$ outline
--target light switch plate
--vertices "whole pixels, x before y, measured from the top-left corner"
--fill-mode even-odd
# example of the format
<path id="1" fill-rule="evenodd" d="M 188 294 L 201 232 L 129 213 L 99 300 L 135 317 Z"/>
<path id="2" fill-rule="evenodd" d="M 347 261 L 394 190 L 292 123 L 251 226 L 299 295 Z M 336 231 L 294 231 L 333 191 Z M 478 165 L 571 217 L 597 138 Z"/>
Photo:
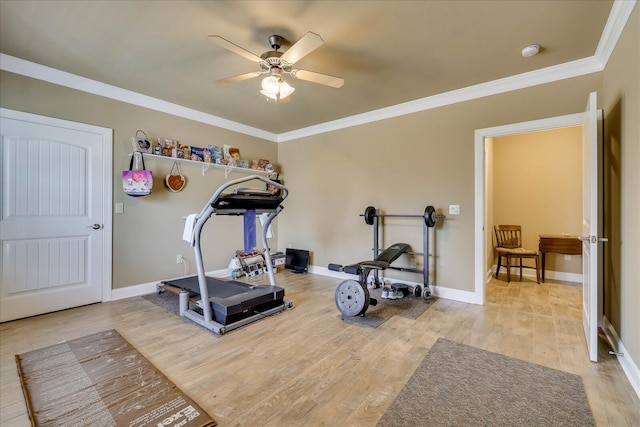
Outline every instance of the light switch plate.
<path id="1" fill-rule="evenodd" d="M 449 205 L 449 214 L 452 215 L 459 215 L 460 213 L 460 205 Z"/>
<path id="2" fill-rule="evenodd" d="M 115 213 L 123 213 L 123 203 L 116 203 L 115 206 Z"/>

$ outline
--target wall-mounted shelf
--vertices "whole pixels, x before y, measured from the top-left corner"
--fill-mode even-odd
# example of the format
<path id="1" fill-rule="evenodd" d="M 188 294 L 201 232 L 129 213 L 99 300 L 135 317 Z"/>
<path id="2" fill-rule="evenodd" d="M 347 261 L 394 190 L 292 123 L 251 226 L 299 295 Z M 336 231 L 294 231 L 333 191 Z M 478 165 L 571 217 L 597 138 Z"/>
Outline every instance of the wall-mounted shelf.
<path id="1" fill-rule="evenodd" d="M 224 170 L 226 179 L 231 172 L 236 172 L 244 174 L 252 174 L 263 175 L 269 178 L 278 173 L 274 171 L 266 171 L 240 167 L 217 164 L 191 160 L 158 155 L 146 153 L 141 153 L 142 155 L 147 157 L 190 164 L 202 166 L 202 173 L 203 177 L 210 168 Z M 130 156 L 134 154 L 131 152 Z"/>

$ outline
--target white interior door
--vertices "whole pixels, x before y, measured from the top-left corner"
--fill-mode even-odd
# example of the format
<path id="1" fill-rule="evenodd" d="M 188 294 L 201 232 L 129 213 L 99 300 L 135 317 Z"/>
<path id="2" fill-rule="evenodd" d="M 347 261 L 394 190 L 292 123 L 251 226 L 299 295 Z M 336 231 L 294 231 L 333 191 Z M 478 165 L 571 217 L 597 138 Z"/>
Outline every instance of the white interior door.
<path id="1" fill-rule="evenodd" d="M 583 243 L 583 324 L 590 360 L 597 363 L 598 357 L 598 328 L 602 313 L 602 292 L 601 259 L 599 251 L 599 242 L 607 240 L 599 237 L 599 227 L 602 202 L 600 181 L 601 169 L 600 155 L 601 137 L 601 112 L 597 110 L 597 93 L 593 92 L 589 96 L 582 126 L 583 150 L 583 230 L 581 239 Z"/>
<path id="2" fill-rule="evenodd" d="M 0 321 L 6 321 L 102 301 L 110 288 L 110 260 L 111 233 L 110 226 L 111 189 L 110 178 L 105 183 L 106 172 L 111 172 L 112 132 L 108 129 L 7 110 L 3 110 L 0 118 L 1 148 L 0 152 L 1 184 L 0 252 L 2 256 L 0 294 Z"/>

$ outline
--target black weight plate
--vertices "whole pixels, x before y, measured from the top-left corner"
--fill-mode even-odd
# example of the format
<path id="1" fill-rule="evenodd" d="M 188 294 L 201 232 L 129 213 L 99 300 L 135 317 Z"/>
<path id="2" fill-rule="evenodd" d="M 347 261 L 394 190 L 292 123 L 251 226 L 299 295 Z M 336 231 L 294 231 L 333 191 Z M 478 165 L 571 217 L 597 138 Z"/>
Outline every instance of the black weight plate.
<path id="1" fill-rule="evenodd" d="M 376 209 L 372 206 L 368 206 L 365 210 L 364 214 L 365 222 L 365 223 L 369 225 L 373 225 L 373 220 L 375 216 L 376 212 Z"/>
<path id="2" fill-rule="evenodd" d="M 432 297 L 432 295 L 429 287 L 427 286 L 423 289 L 422 294 L 423 299 L 431 299 Z"/>
<path id="3" fill-rule="evenodd" d="M 349 279 L 342 282 L 335 291 L 335 302 L 337 307 L 343 315 L 352 317 L 361 315 L 366 311 L 369 305 L 370 299 L 369 291 L 358 282 L 359 281 Z"/>
<path id="4" fill-rule="evenodd" d="M 436 217 L 435 219 L 436 212 L 434 207 L 430 205 L 426 207 L 424 215 L 425 224 L 429 227 L 434 227 L 436 224 Z"/>
<path id="5" fill-rule="evenodd" d="M 413 292 L 414 296 L 418 298 L 421 297 L 422 293 L 422 288 L 420 285 L 416 285 L 413 290 Z"/>

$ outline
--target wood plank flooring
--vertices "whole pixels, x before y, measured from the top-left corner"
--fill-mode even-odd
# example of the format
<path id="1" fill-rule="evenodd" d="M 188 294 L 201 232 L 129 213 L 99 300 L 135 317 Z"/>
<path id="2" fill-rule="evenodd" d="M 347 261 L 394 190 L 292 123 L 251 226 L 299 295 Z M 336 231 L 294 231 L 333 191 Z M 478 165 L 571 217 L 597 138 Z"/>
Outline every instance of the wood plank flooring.
<path id="1" fill-rule="evenodd" d="M 581 288 L 574 285 L 547 283 L 539 285 L 527 279 L 510 283 L 494 279 L 487 285 L 487 305 L 481 306 L 440 299 L 416 321 L 395 316 L 376 329 L 346 324 L 341 319 L 334 303 L 334 291 L 340 280 L 316 275 L 281 272 L 275 275 L 279 286 L 286 288 L 286 299 L 294 303 L 295 308 L 218 337 L 201 327 L 174 315 L 140 297 L 93 305 L 6 323 L 0 325 L 0 426 L 30 426 L 13 355 L 107 329 L 116 329 L 161 371 L 219 422 L 219 426 L 375 426 L 436 340 L 440 337 L 580 375 L 598 426 L 640 426 L 640 401 L 602 339 L 599 364 L 589 362 L 581 324 Z M 257 278 L 251 282 L 263 283 L 267 278 Z"/>

